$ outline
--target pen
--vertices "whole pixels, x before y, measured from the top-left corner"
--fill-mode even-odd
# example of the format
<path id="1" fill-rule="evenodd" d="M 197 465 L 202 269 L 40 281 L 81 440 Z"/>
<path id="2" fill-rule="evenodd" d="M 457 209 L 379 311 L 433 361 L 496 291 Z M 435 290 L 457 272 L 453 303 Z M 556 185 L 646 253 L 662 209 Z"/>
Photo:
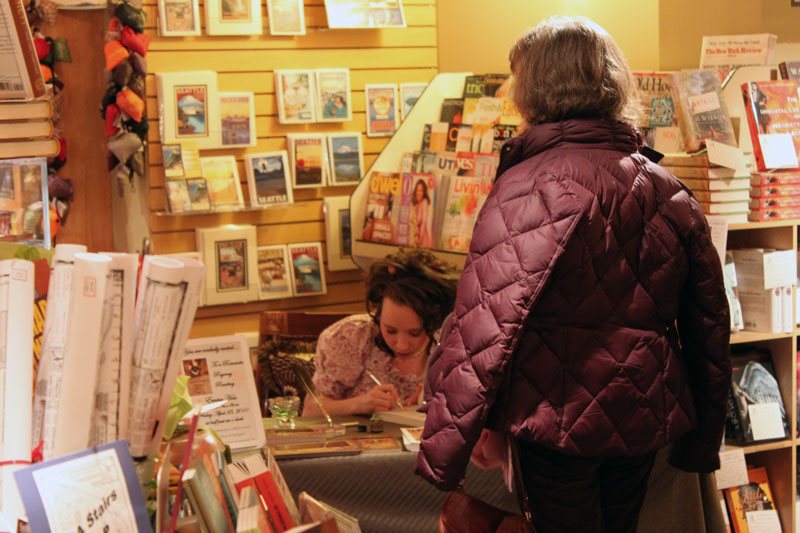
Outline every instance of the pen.
<path id="1" fill-rule="evenodd" d="M 368 376 L 376 385 L 381 386 L 382 384 L 380 380 L 369 370 L 365 370 L 365 371 Z M 399 399 L 398 401 L 397 399 L 396 404 L 398 408 L 402 409 L 405 407 L 400 403 Z"/>

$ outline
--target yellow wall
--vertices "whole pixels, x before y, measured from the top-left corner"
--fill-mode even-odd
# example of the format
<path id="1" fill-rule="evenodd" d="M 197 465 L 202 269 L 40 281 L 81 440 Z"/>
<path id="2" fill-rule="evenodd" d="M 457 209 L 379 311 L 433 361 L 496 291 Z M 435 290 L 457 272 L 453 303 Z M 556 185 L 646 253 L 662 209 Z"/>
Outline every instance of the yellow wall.
<path id="1" fill-rule="evenodd" d="M 508 72 L 507 56 L 509 48 L 526 28 L 536 25 L 543 19 L 553 15 L 586 16 L 604 27 L 614 38 L 625 54 L 632 68 L 636 70 L 656 69 L 658 65 L 659 44 L 658 3 L 654 0 L 548 0 L 439 0 L 437 4 L 439 27 L 439 67 L 441 72 Z"/>

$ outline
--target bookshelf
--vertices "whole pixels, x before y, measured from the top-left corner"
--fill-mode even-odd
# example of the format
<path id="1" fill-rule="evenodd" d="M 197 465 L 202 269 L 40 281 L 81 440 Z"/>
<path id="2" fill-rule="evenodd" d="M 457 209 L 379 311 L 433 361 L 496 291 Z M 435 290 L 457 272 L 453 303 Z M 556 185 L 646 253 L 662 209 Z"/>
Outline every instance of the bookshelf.
<path id="1" fill-rule="evenodd" d="M 756 443 L 743 447 L 748 464 L 766 467 L 784 533 L 794 532 L 800 520 L 797 513 L 795 503 L 796 496 L 797 448 L 800 442 L 796 435 L 797 406 L 796 357 L 800 328 L 795 328 L 794 333 L 771 334 L 744 331 L 731 334 L 731 344 L 751 344 L 769 349 L 781 391 L 781 395 L 789 418 L 790 438 Z M 798 251 L 798 227 L 800 220 L 794 220 L 730 225 L 727 244 L 728 249 L 750 247 L 768 247 Z"/>

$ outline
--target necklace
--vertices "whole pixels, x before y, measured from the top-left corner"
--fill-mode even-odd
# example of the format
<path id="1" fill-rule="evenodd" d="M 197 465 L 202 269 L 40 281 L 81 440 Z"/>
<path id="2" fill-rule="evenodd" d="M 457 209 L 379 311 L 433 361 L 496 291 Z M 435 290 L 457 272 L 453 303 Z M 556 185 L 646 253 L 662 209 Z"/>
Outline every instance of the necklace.
<path id="1" fill-rule="evenodd" d="M 425 343 L 421 348 L 412 354 L 404 355 L 394 354 L 400 359 L 406 360 L 409 359 L 413 359 L 428 351 L 429 345 L 431 343 Z"/>

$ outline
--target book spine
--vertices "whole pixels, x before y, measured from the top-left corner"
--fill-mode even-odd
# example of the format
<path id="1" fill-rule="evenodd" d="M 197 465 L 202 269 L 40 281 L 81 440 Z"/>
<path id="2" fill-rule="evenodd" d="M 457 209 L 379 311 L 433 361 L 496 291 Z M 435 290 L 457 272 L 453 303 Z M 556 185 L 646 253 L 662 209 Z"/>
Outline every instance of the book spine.
<path id="1" fill-rule="evenodd" d="M 778 66 L 781 79 L 790 79 L 786 62 L 784 61 L 785 62 L 780 62 Z"/>
<path id="2" fill-rule="evenodd" d="M 792 185 L 796 186 L 800 186 L 800 173 L 756 173 L 751 176 L 750 182 L 753 187 L 767 187 Z M 800 192 L 800 188 L 797 188 L 798 192 Z"/>
<path id="3" fill-rule="evenodd" d="M 293 521 L 283 500 L 273 478 L 268 471 L 255 477 L 255 482 L 259 492 L 266 502 L 277 529 L 277 533 L 281 533 L 294 527 Z"/>
<path id="4" fill-rule="evenodd" d="M 769 197 L 755 198 L 750 201 L 750 210 L 766 210 L 778 208 L 785 209 L 800 209 L 800 196 L 778 196 L 776 197 Z"/>
<path id="5" fill-rule="evenodd" d="M 34 98 L 39 97 L 44 95 L 46 91 L 45 85 L 38 59 L 38 55 L 34 47 L 33 40 L 24 7 L 23 2 L 16 0 L 11 1 L 11 13 L 13 20 L 19 39 L 20 46 Z"/>
<path id="6" fill-rule="evenodd" d="M 782 295 L 781 301 L 782 309 L 782 329 L 784 333 L 792 333 L 794 326 L 794 317 L 793 313 L 794 307 L 794 292 L 792 286 L 781 287 Z"/>
<path id="7" fill-rule="evenodd" d="M 737 442 L 741 444 L 744 443 L 744 433 L 740 416 L 737 408 L 732 390 L 729 393 L 727 400 L 727 416 L 733 431 L 731 437 L 735 438 Z"/>
<path id="8" fill-rule="evenodd" d="M 763 171 L 767 170 L 765 164 L 761 145 L 760 143 L 757 119 L 754 108 L 755 104 L 750 97 L 748 85 L 746 82 L 741 87 L 747 121 L 752 143 L 754 156 L 758 170 Z"/>
<path id="9" fill-rule="evenodd" d="M 759 222 L 775 220 L 788 220 L 800 218 L 800 208 L 769 208 L 767 209 L 751 210 L 748 216 L 749 221 Z"/>

